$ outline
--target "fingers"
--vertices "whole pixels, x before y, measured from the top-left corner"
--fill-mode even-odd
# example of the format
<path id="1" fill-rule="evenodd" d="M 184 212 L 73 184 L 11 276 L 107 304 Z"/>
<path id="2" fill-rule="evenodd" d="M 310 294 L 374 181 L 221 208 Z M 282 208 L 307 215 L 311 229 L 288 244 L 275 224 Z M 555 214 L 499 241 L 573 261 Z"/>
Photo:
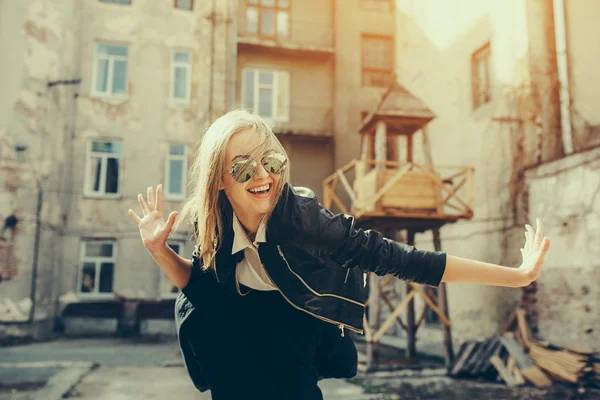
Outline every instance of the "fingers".
<path id="1" fill-rule="evenodd" d="M 150 211 L 154 211 L 155 209 L 154 196 L 154 192 L 152 187 L 148 187 L 147 192 L 148 203 L 148 207 Z"/>
<path id="2" fill-rule="evenodd" d="M 170 213 L 166 224 L 164 230 L 170 233 L 171 230 L 174 224 L 178 212 L 174 211 Z"/>
<path id="3" fill-rule="evenodd" d="M 141 209 L 142 207 L 143 214 L 144 216 L 148 215 L 150 211 L 143 198 L 142 194 L 138 194 L 138 204 L 139 202 Z"/>
<path id="4" fill-rule="evenodd" d="M 160 184 L 157 186 L 156 193 L 156 209 L 162 216 L 162 207 L 163 197 L 162 188 L 162 184 Z"/>
<path id="5" fill-rule="evenodd" d="M 526 249 L 528 253 L 531 253 L 534 249 L 534 241 L 535 233 L 532 227 L 528 224 L 526 224 L 527 234 L 527 242 Z"/>
<path id="6" fill-rule="evenodd" d="M 536 218 L 537 228 L 536 232 L 535 233 L 534 246 L 534 250 L 536 251 L 540 249 L 544 237 L 543 234 L 543 225 L 542 221 L 538 218 Z"/>
<path id="7" fill-rule="evenodd" d="M 131 218 L 139 225 L 141 221 L 141 219 L 133 210 L 129 209 L 128 213 Z"/>

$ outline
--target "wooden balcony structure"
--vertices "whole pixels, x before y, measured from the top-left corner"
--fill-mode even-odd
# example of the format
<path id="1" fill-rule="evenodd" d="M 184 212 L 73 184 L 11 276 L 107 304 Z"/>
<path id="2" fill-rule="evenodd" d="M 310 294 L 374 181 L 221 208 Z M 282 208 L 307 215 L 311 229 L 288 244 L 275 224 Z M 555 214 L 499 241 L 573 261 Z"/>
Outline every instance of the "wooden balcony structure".
<path id="1" fill-rule="evenodd" d="M 322 181 L 324 206 L 331 210 L 354 216 L 357 224 L 360 228 L 378 230 L 388 237 L 394 236 L 395 231 L 403 230 L 407 232 L 407 244 L 414 245 L 415 234 L 432 230 L 435 250 L 441 251 L 440 229 L 443 225 L 473 218 L 473 168 L 468 166 L 457 166 L 433 165 L 428 146 L 424 146 L 424 155 L 427 163 L 415 163 L 413 155 L 413 137 L 419 131 L 427 145 L 426 124 L 434 118 L 434 114 L 417 98 L 394 81 L 372 112 L 364 118 L 359 132 L 361 136 L 361 155 Z M 407 331 L 407 359 L 415 361 L 416 353 L 416 334 L 423 321 L 427 308 L 431 309 L 441 322 L 447 365 L 453 362 L 453 353 L 445 283 L 441 284 L 438 289 L 424 288 L 411 282 L 406 284 L 406 296 L 394 307 L 385 290 L 394 277 L 383 278 L 370 274 L 369 281 L 368 322 L 365 318 L 365 334 L 367 342 L 367 362 L 359 364 L 359 368 L 366 371 L 378 369 L 377 345 L 384 334 L 396 323 Z M 425 305 L 418 322 L 415 318 L 414 297 L 421 297 Z M 391 313 L 384 322 L 380 322 L 380 305 L 382 299 Z M 399 155 L 399 137 L 405 140 L 405 155 L 401 161 Z M 406 323 L 399 317 L 406 308 Z M 400 360 L 399 364 L 406 364 L 407 360 Z"/>

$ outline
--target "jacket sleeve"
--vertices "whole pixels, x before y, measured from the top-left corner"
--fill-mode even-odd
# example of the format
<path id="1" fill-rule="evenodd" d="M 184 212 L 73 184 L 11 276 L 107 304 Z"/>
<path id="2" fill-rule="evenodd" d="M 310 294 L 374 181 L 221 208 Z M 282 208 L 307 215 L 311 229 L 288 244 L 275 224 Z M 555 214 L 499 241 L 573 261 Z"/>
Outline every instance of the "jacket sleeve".
<path id="1" fill-rule="evenodd" d="M 366 272 L 372 272 L 380 276 L 387 275 L 392 275 L 400 279 L 433 286 L 439 286 L 445 270 L 446 262 L 446 253 L 419 250 L 414 247 L 385 238 L 381 233 L 371 230 L 356 229 L 354 217 L 343 214 L 334 214 L 319 203 L 316 199 L 312 202 L 306 205 L 303 214 L 304 221 L 311 221 L 318 229 L 311 229 L 314 238 L 323 255 L 331 257 L 336 262 L 349 268 L 357 267 Z"/>

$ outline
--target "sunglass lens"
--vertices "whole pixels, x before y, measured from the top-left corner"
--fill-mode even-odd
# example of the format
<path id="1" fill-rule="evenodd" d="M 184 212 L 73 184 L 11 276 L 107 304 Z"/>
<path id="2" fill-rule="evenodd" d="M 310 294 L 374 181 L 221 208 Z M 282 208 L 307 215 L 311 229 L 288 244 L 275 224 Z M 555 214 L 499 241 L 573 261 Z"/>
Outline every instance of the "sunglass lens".
<path id="1" fill-rule="evenodd" d="M 231 174 L 234 180 L 239 183 L 244 183 L 251 179 L 254 175 L 256 171 L 257 165 L 256 161 L 250 162 L 246 160 L 245 161 L 241 161 L 234 163 L 231 170 Z"/>
<path id="2" fill-rule="evenodd" d="M 282 154 L 278 153 L 276 154 L 266 156 L 262 159 L 262 163 L 266 171 L 270 173 L 277 174 L 281 174 L 287 163 L 287 158 Z"/>

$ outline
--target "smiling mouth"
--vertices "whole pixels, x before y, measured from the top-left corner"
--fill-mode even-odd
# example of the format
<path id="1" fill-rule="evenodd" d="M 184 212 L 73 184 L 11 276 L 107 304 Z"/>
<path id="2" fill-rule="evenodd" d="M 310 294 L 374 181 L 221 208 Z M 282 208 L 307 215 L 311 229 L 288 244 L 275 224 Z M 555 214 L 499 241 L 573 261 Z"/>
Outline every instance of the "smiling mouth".
<path id="1" fill-rule="evenodd" d="M 263 196 L 268 195 L 271 189 L 272 185 L 271 183 L 250 189 L 246 190 L 253 195 L 258 196 Z"/>

